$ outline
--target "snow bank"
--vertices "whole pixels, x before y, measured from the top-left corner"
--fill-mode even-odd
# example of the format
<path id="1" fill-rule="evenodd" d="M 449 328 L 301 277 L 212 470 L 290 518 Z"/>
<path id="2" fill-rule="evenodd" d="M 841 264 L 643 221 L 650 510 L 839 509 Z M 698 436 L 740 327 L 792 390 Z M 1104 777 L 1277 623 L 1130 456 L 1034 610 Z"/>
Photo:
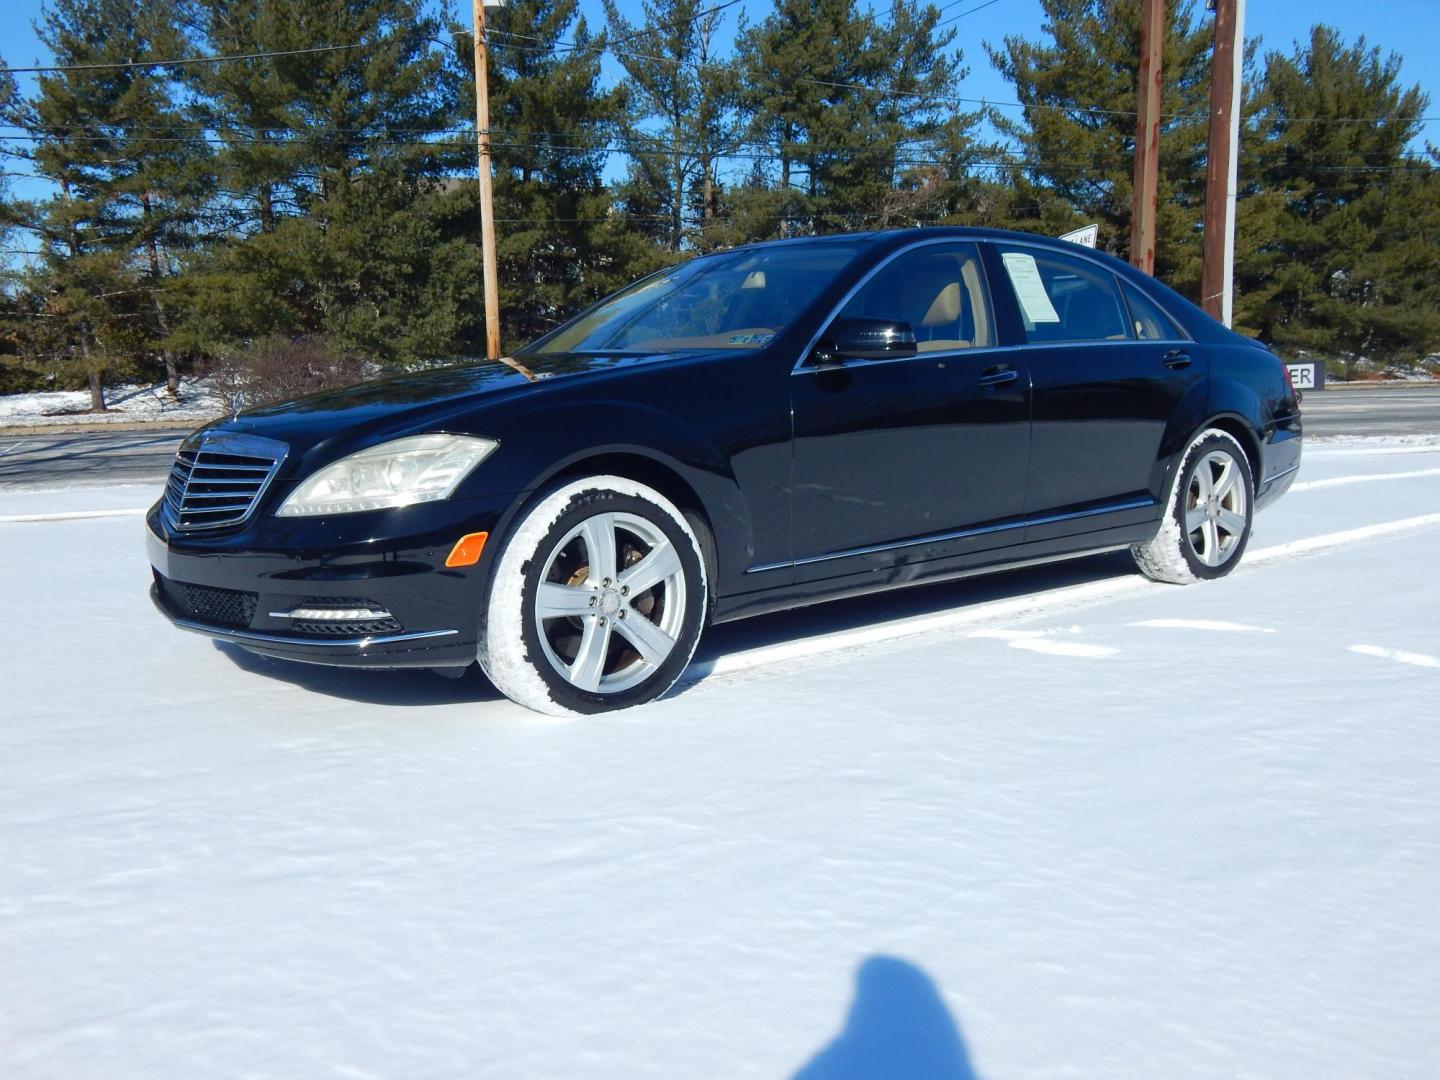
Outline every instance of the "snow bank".
<path id="1" fill-rule="evenodd" d="M 27 426 L 39 427 L 64 424 L 107 424 L 144 421 L 170 421 L 197 424 L 224 415 L 225 409 L 220 398 L 205 381 L 187 380 L 181 383 L 179 403 L 171 400 L 163 384 L 152 385 L 130 384 L 106 389 L 107 412 L 98 414 L 89 413 L 90 397 L 88 390 L 26 393 L 0 396 L 0 426 L 13 427 Z"/>

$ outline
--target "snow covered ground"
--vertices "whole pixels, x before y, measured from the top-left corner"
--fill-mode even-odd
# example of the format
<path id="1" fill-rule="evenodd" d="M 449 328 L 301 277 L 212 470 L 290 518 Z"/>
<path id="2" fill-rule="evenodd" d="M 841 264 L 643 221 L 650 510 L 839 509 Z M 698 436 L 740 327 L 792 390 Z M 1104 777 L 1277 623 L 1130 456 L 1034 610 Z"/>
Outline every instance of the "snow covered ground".
<path id="1" fill-rule="evenodd" d="M 1223 582 L 1183 589 L 1145 584 L 1115 555 L 756 620 L 712 631 L 682 693 L 650 708 L 576 722 L 546 721 L 499 700 L 481 678 L 334 671 L 267 662 L 170 629 L 149 607 L 139 511 L 153 490 L 112 488 L 0 495 L 0 657 L 0 1076 L 11 1077 L 480 1077 L 511 1078 L 1426 1077 L 1440 1059 L 1440 578 L 1440 449 L 1364 445 L 1311 452 L 1298 490 L 1260 518 L 1246 566 Z M 116 516 L 33 520 L 88 510 Z"/>
<path id="2" fill-rule="evenodd" d="M 45 427 L 63 424 L 107 424 L 163 421 L 198 425 L 224 414 L 225 408 L 220 396 L 203 380 L 184 379 L 180 387 L 180 399 L 177 403 L 164 393 L 164 385 L 135 384 L 106 388 L 107 413 L 90 413 L 89 390 L 42 392 L 0 395 L 0 427 Z"/>

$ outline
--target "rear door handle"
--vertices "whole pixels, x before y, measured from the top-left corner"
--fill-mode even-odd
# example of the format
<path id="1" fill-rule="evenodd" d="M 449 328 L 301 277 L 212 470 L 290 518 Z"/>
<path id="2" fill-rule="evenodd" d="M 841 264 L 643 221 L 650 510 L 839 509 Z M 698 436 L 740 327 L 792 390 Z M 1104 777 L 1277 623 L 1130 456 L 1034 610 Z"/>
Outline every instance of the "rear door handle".
<path id="1" fill-rule="evenodd" d="M 1163 360 L 1164 366 L 1170 369 L 1178 369 L 1183 368 L 1191 364 L 1192 358 L 1190 355 L 1182 350 L 1173 350 L 1166 354 Z"/>
<path id="2" fill-rule="evenodd" d="M 1016 381 L 1019 377 L 1019 372 L 1006 363 L 991 368 L 982 373 L 978 380 L 978 384 L 982 386 L 995 386 L 1007 384 Z"/>

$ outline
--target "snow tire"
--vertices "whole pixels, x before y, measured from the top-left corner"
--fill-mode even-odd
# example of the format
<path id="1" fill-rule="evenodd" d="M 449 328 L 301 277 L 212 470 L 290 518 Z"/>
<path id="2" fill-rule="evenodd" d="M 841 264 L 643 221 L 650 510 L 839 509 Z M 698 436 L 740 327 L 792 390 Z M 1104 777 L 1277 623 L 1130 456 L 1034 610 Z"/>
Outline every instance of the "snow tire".
<path id="1" fill-rule="evenodd" d="M 1207 428 L 1193 440 L 1183 456 L 1160 529 L 1152 540 L 1130 547 L 1136 564 L 1145 576 L 1158 582 L 1180 584 L 1217 579 L 1230 573 L 1241 560 L 1252 530 L 1254 509 L 1254 481 L 1247 454 L 1234 436 L 1220 428 Z M 1187 514 L 1204 508 L 1188 506 L 1198 471 L 1212 460 L 1219 460 L 1218 456 L 1230 459 L 1236 471 L 1236 483 L 1243 485 L 1243 525 L 1218 564 L 1207 563 L 1198 551 L 1194 537 L 1185 527 Z"/>
<path id="2" fill-rule="evenodd" d="M 708 596 L 705 562 L 697 535 L 683 513 L 662 494 L 643 484 L 619 476 L 599 475 L 563 483 L 541 496 L 518 520 L 497 559 L 479 634 L 478 660 L 486 675 L 501 692 L 519 704 L 548 715 L 569 716 L 617 710 L 653 701 L 672 687 L 690 661 L 706 621 Z M 565 584 L 554 579 L 556 560 L 570 537 L 588 553 L 587 529 L 601 520 L 627 538 L 648 537 L 654 546 L 673 548 L 672 570 L 654 612 L 667 608 L 671 645 L 663 659 L 646 668 L 635 645 L 628 677 L 609 675 L 576 683 L 549 632 L 551 619 L 569 620 L 571 642 L 579 640 L 572 663 L 579 672 L 580 651 L 604 625 L 605 640 L 618 639 L 597 670 L 623 663 L 633 632 L 656 628 L 633 604 L 635 596 L 619 602 L 614 588 L 601 589 L 587 577 L 593 557 Z M 542 613 L 536 598 L 556 586 L 573 601 L 590 599 L 591 610 L 560 617 Z M 623 616 L 613 609 L 618 602 L 626 604 Z M 614 682 L 619 688 L 607 692 L 605 681 Z M 588 627 L 586 637 L 579 637 L 581 625 Z M 599 681 L 593 690 L 583 683 Z"/>

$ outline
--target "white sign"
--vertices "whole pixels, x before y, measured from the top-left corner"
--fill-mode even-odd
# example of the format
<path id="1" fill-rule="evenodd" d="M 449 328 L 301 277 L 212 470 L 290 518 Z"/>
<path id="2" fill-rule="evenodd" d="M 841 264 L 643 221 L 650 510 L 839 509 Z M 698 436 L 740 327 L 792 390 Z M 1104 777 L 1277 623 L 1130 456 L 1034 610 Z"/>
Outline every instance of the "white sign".
<path id="1" fill-rule="evenodd" d="M 1287 365 L 1293 385 L 1297 390 L 1316 389 L 1316 365 L 1312 363 Z"/>
<path id="2" fill-rule="evenodd" d="M 1059 239 L 1092 249 L 1097 247 L 1098 241 L 1098 224 L 1092 224 L 1059 236 Z"/>
<path id="3" fill-rule="evenodd" d="M 1058 323 L 1060 319 L 1050 300 L 1034 257 L 1028 254 L 1016 252 L 1004 252 L 1002 259 L 1027 324 Z"/>

